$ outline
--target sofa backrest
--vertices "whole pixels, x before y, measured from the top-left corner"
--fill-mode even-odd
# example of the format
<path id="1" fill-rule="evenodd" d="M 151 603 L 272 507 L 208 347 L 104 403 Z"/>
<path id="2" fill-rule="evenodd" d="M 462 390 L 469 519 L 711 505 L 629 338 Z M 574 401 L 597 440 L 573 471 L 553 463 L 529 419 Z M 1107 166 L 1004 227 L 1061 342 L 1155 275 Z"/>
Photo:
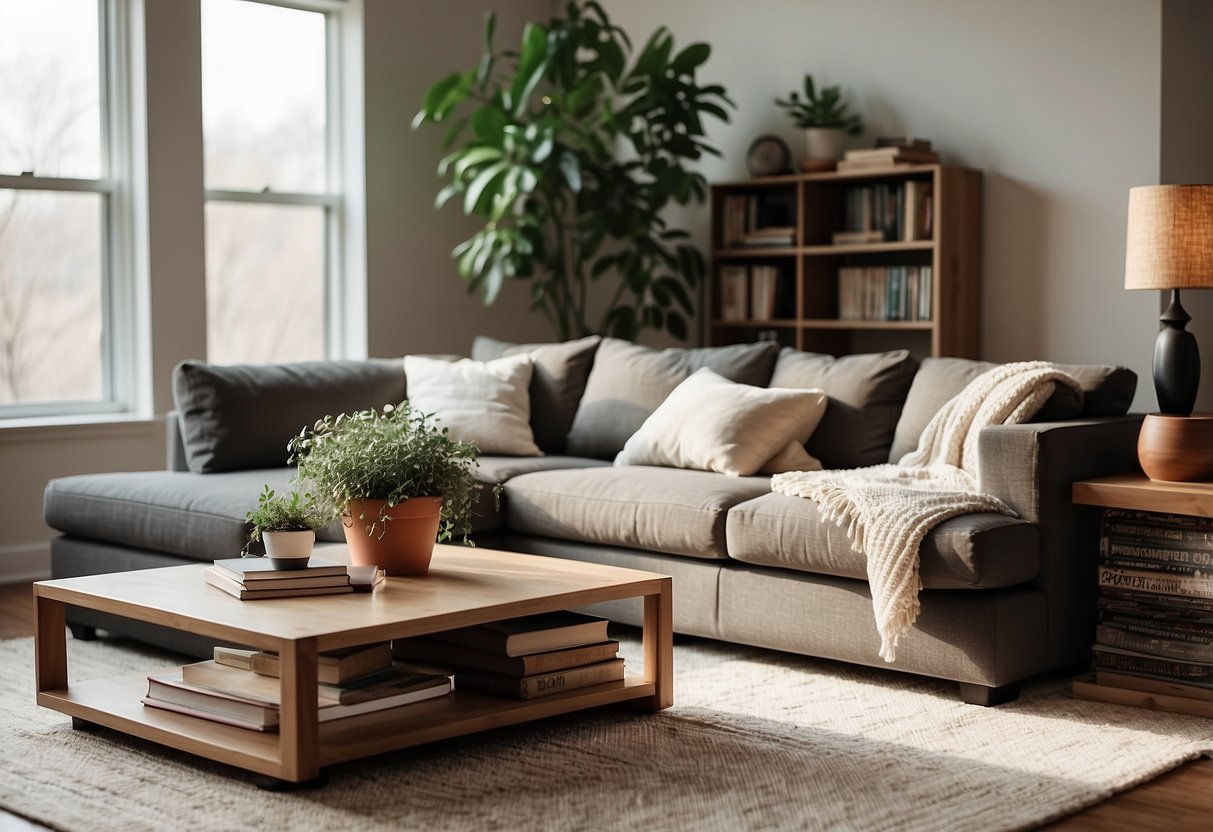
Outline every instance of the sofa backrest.
<path id="1" fill-rule="evenodd" d="M 901 417 L 898 422 L 887 462 L 897 462 L 904 455 L 916 449 L 920 437 L 928 422 L 943 405 L 960 392 L 973 379 L 997 365 L 989 362 L 958 358 L 925 358 L 913 380 Z M 1137 375 L 1128 368 L 1109 365 L 1062 365 L 1057 366 L 1077 379 L 1082 391 L 1081 397 L 1068 387 L 1058 385 L 1054 393 L 1032 420 L 1036 422 L 1060 421 L 1069 419 L 1120 416 L 1127 412 L 1136 390 Z"/>
<path id="2" fill-rule="evenodd" d="M 283 467 L 288 462 L 287 442 L 323 416 L 399 403 L 406 396 L 404 367 L 401 360 L 325 361 L 256 365 L 215 365 L 187 359 L 173 371 L 173 392 L 188 469 L 197 473 Z"/>

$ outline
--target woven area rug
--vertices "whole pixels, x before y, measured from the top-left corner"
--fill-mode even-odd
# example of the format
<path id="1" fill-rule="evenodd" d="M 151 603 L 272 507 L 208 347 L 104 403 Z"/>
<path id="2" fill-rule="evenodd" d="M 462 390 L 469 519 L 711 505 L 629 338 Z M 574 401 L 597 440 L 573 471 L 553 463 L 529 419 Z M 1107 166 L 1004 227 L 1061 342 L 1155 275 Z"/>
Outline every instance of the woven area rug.
<path id="1" fill-rule="evenodd" d="M 261 792 L 241 772 L 106 730 L 74 732 L 67 716 L 34 706 L 32 640 L 0 641 L 0 807 L 62 830 L 431 830 L 600 829 L 692 830 L 797 829 L 920 830 L 1028 828 L 1083 808 L 1193 758 L 1213 752 L 1213 720 L 1072 700 L 1063 678 L 1030 684 L 1017 702 L 992 709 L 963 705 L 952 685 L 916 677 L 699 640 L 678 642 L 674 708 L 651 716 L 615 707 L 533 723 L 334 767 L 324 788 L 288 793 Z M 69 641 L 69 669 L 73 678 L 95 678 L 126 670 L 152 669 L 181 663 L 168 655 L 118 643 Z M 628 659 L 639 663 L 635 640 L 628 640 Z"/>

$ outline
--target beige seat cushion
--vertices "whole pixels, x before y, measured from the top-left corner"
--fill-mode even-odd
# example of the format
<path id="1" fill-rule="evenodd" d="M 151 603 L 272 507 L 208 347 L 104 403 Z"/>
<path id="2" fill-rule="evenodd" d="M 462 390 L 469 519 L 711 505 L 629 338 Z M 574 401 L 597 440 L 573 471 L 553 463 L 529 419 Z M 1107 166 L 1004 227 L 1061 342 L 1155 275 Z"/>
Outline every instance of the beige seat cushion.
<path id="1" fill-rule="evenodd" d="M 708 559 L 725 559 L 725 516 L 730 507 L 770 491 L 769 477 L 729 477 L 709 472 L 638 466 L 552 471 L 520 475 L 506 482 L 507 524 L 512 531 L 544 537 L 605 544 Z"/>
<path id="2" fill-rule="evenodd" d="M 771 492 L 730 509 L 726 524 L 727 550 L 733 559 L 753 564 L 867 580 L 865 557 L 851 548 L 844 528 L 821 519 L 816 502 Z M 1039 567 L 1039 532 L 1033 524 L 1000 515 L 983 513 L 957 517 L 940 524 L 923 542 L 920 552 L 920 574 L 924 588 L 944 589 L 1009 587 L 1024 583 L 1035 577 Z"/>
<path id="3" fill-rule="evenodd" d="M 600 460 L 554 455 L 537 457 L 495 456 L 479 456 L 476 472 L 477 481 L 483 485 L 477 493 L 477 500 L 472 523 L 473 534 L 502 531 L 505 527 L 505 504 L 504 495 L 500 501 L 494 491 L 494 487 L 520 475 L 533 472 L 561 469 L 595 467 L 608 467 L 610 463 Z"/>

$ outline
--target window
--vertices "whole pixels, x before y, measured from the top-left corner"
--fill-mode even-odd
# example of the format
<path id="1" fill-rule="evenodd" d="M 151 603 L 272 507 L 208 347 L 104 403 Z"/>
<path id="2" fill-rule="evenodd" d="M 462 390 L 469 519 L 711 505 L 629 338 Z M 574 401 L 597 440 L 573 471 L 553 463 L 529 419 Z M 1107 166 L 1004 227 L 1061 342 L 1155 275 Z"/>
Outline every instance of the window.
<path id="1" fill-rule="evenodd" d="M 115 365 L 130 345 L 128 306 L 130 270 L 125 263 L 123 170 L 127 149 L 119 139 L 125 94 L 118 81 L 114 7 L 108 0 L 0 0 L 0 418 L 122 409 L 130 405 L 130 393 Z"/>
<path id="2" fill-rule="evenodd" d="M 327 12 L 246 0 L 202 0 L 202 79 L 206 198 L 207 359 L 218 363 L 287 361 L 324 358 L 336 350 L 339 293 L 336 288 L 341 252 L 337 103 L 335 23 Z"/>

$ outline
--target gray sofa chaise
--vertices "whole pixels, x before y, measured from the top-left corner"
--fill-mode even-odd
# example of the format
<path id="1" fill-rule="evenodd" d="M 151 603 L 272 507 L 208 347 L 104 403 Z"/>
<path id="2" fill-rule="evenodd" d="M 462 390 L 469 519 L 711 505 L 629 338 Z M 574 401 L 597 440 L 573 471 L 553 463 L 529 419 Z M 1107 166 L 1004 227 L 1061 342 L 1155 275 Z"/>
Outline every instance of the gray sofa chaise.
<path id="1" fill-rule="evenodd" d="M 890 666 L 881 659 L 863 558 L 851 550 L 843 529 L 821 520 L 812 501 L 771 493 L 767 476 L 733 477 L 706 471 L 610 464 L 619 449 L 676 385 L 697 368 L 707 367 L 733 381 L 759 386 L 823 389 L 830 396 L 825 415 L 805 447 L 828 468 L 859 467 L 897 459 L 912 449 L 931 415 L 990 364 L 959 359 L 914 359 L 905 350 L 836 358 L 763 344 L 661 351 L 594 337 L 562 344 L 512 345 L 478 337 L 471 357 L 482 361 L 526 351 L 534 361 L 529 391 L 533 435 L 544 456 L 481 456 L 479 476 L 487 484 L 504 484 L 500 502 L 484 489 L 473 536 L 480 545 L 652 570 L 673 576 L 676 632 L 955 680 L 965 701 L 989 704 L 1015 697 L 1021 679 L 1086 661 L 1094 627 L 1095 520 L 1069 502 L 1072 481 L 1133 470 L 1140 418 L 1126 414 L 1137 381 L 1131 370 L 1102 366 L 1067 367 L 1081 382 L 1084 396 L 1059 389 L 1032 423 L 986 428 L 980 436 L 981 486 L 1016 510 L 1018 518 L 992 514 L 965 515 L 940 524 L 921 545 L 921 615 Z M 398 402 L 408 394 L 402 361 L 370 361 L 222 367 L 187 361 L 174 370 L 175 412 L 168 414 L 168 470 L 75 476 L 52 480 L 45 491 L 45 520 L 61 534 L 51 542 L 54 578 L 164 566 L 233 556 L 247 539 L 246 515 L 263 484 L 287 485 L 286 442 L 321 415 Z M 77 637 L 93 637 L 98 627 L 202 656 L 212 645 L 189 635 L 69 607 L 68 621 Z M 640 623 L 640 606 L 619 603 L 606 611 L 618 621 Z M 321 532 L 320 541 L 344 541 L 337 524 Z"/>

